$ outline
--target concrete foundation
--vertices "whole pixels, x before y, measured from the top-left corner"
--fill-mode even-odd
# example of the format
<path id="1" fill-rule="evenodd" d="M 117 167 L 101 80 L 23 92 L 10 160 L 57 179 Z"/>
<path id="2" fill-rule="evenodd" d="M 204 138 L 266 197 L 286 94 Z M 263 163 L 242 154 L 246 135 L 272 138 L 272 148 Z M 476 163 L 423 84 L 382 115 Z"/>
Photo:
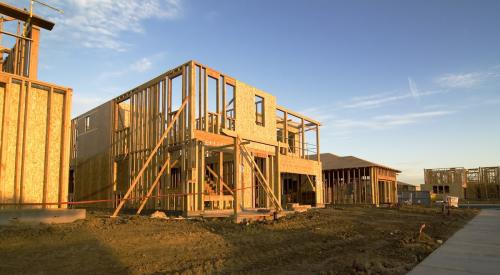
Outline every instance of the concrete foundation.
<path id="1" fill-rule="evenodd" d="M 21 223 L 24 224 L 35 224 L 44 223 L 49 224 L 66 223 L 70 223 L 80 219 L 86 219 L 86 209 L 5 209 L 0 211 L 0 225 L 13 225 Z"/>

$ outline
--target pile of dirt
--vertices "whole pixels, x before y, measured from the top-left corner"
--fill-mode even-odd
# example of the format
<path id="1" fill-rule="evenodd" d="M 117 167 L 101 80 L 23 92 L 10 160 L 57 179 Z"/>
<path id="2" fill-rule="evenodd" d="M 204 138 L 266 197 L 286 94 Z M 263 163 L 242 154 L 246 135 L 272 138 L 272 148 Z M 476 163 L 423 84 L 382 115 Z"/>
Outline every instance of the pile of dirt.
<path id="1" fill-rule="evenodd" d="M 99 212 L 89 213 L 88 218 L 71 224 L 28 226 L 19 225 L 0 228 L 0 273 L 10 274 L 25 273 L 105 273 L 129 273 L 133 274 L 156 273 L 233 273 L 294 273 L 301 272 L 322 273 L 329 272 L 345 274 L 360 273 L 404 274 L 429 254 L 474 216 L 478 211 L 467 209 L 453 209 L 450 216 L 441 214 L 440 209 L 411 207 L 396 209 L 385 209 L 354 207 L 314 209 L 307 212 L 285 217 L 279 220 L 246 224 L 235 224 L 226 219 L 158 219 L 147 216 L 124 216 L 115 219 L 107 218 L 108 213 Z M 424 223 L 423 233 L 418 232 Z"/>

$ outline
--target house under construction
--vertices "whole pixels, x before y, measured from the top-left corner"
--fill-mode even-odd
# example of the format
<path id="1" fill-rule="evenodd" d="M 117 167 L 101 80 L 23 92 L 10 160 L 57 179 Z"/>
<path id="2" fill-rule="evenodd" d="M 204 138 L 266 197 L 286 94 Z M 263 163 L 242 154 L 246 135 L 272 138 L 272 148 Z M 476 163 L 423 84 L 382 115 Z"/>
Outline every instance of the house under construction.
<path id="1" fill-rule="evenodd" d="M 51 30 L 55 24 L 32 13 L 0 2 L 0 139 L 0 208 L 66 208 L 65 203 L 67 199 L 70 144 L 70 112 L 72 89 L 39 81 L 37 76 L 40 35 L 40 28 Z"/>
<path id="2" fill-rule="evenodd" d="M 374 205 L 387 204 L 394 204 L 398 202 L 397 193 L 397 174 L 401 172 L 399 170 L 351 156 L 346 156 L 342 157 L 329 153 L 321 154 L 323 177 L 323 182 L 324 204 L 370 204 Z"/>
<path id="3" fill-rule="evenodd" d="M 422 190 L 430 191 L 437 199 L 442 199 L 446 195 L 455 196 L 461 199 L 474 200 L 479 200 L 500 199 L 500 167 L 483 167 L 468 169 L 461 167 L 456 168 L 424 169 L 425 184 L 421 185 Z"/>
<path id="4" fill-rule="evenodd" d="M 180 212 L 184 215 L 208 215 L 212 213 L 238 213 L 242 210 L 266 208 L 280 211 L 288 204 L 323 205 L 321 168 L 319 146 L 319 122 L 277 105 L 276 97 L 272 95 L 194 61 L 189 61 L 79 116 L 72 121 L 72 141 L 70 182 L 70 192 L 74 201 L 95 201 L 95 206 L 116 208 L 115 215 L 123 208 L 137 209 L 138 214 L 144 209 L 157 209 Z"/>

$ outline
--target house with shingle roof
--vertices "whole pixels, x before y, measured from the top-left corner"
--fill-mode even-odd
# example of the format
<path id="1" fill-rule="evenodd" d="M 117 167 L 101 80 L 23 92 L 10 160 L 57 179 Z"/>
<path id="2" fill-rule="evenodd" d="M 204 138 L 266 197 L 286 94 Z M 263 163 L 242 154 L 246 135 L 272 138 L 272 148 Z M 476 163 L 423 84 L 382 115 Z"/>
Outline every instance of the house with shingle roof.
<path id="1" fill-rule="evenodd" d="M 394 168 L 352 156 L 340 156 L 329 153 L 321 153 L 323 180 L 324 200 L 325 204 L 372 204 L 376 205 L 397 203 L 397 174 L 402 172 Z"/>

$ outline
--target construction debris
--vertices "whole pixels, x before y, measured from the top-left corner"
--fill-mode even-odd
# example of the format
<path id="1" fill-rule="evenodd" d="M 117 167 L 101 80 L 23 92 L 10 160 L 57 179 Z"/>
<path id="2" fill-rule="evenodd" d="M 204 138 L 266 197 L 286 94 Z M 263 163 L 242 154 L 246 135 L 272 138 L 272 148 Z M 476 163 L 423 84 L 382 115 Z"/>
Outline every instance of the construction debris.
<path id="1" fill-rule="evenodd" d="M 169 219 L 165 213 L 160 211 L 156 211 L 149 217 L 153 218 L 158 219 Z"/>

